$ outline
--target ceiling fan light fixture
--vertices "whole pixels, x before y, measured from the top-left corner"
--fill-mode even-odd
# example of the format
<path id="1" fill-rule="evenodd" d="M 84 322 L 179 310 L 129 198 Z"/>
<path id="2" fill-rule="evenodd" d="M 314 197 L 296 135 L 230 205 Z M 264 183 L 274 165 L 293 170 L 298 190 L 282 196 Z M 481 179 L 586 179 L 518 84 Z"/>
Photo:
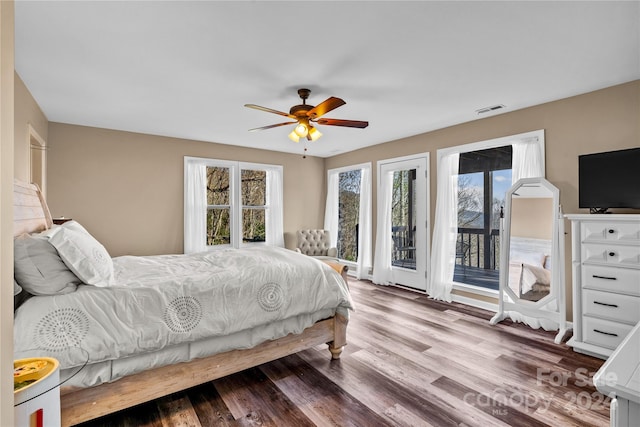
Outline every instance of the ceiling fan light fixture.
<path id="1" fill-rule="evenodd" d="M 311 125 L 308 132 L 309 138 L 310 136 L 311 141 L 315 141 L 321 137 L 322 135 L 322 133 L 316 128 L 312 126 Z"/>
<path id="2" fill-rule="evenodd" d="M 296 133 L 294 129 L 288 136 L 290 140 L 291 139 L 294 142 L 298 143 L 300 138 Z"/>
<path id="3" fill-rule="evenodd" d="M 288 136 L 293 142 L 299 142 L 300 138 L 305 138 L 310 141 L 315 141 L 323 135 L 312 124 L 358 128 L 364 129 L 370 124 L 366 121 L 321 118 L 327 113 L 345 104 L 345 101 L 336 97 L 330 97 L 315 106 L 306 104 L 306 100 L 310 93 L 309 89 L 301 88 L 297 91 L 302 100 L 302 104 L 292 106 L 288 113 L 252 104 L 245 104 L 246 107 L 271 113 L 286 117 L 296 121 L 292 121 L 263 126 L 258 128 L 250 129 L 250 131 L 264 130 L 292 124 L 295 124 L 293 131 Z"/>
<path id="4" fill-rule="evenodd" d="M 294 129 L 295 134 L 300 137 L 302 138 L 306 137 L 309 131 L 308 127 L 309 126 L 302 121 L 298 123 Z"/>

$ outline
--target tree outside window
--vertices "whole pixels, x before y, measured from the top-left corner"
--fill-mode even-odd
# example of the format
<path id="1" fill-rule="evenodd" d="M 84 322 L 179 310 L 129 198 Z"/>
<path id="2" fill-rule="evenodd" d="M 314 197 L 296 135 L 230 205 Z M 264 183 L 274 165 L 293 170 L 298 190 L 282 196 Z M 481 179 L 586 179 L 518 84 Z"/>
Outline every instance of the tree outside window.
<path id="1" fill-rule="evenodd" d="M 241 174 L 242 231 L 242 236 L 243 242 L 265 242 L 266 234 L 265 216 L 266 210 L 266 171 L 262 170 L 252 170 L 242 169 Z"/>
<path id="2" fill-rule="evenodd" d="M 207 167 L 207 245 L 209 246 L 230 244 L 230 213 L 231 209 L 230 200 L 230 172 L 229 168 L 217 167 Z"/>
<path id="3" fill-rule="evenodd" d="M 221 167 L 207 167 L 207 245 L 211 246 L 220 245 L 229 245 L 231 241 L 231 194 L 230 178 L 231 172 L 229 168 Z M 242 169 L 240 173 L 240 194 L 242 214 L 242 243 L 257 242 L 266 242 L 266 192 L 267 172 L 263 170 L 256 170 Z"/>
<path id="4" fill-rule="evenodd" d="M 356 169 L 339 173 L 339 210 L 338 214 L 339 222 L 339 226 L 337 244 L 338 258 L 349 261 L 356 261 L 358 252 L 358 228 L 360 201 L 361 169 Z"/>

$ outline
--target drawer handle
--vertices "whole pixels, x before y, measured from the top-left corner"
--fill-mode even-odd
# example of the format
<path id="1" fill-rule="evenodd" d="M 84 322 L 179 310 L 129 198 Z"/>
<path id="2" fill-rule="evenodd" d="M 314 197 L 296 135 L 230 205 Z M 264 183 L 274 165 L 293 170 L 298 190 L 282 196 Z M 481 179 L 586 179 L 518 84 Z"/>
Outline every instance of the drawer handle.
<path id="1" fill-rule="evenodd" d="M 617 337 L 618 335 L 619 334 L 607 332 L 601 331 L 597 329 L 593 329 L 594 332 L 610 336 L 614 336 Z"/>
<path id="2" fill-rule="evenodd" d="M 611 277 L 596 275 L 592 275 L 593 278 L 609 280 L 617 280 L 617 278 L 615 277 Z"/>
<path id="3" fill-rule="evenodd" d="M 603 303 L 598 301 L 594 301 L 594 304 L 610 307 L 618 308 L 618 305 L 616 304 Z"/>
<path id="4" fill-rule="evenodd" d="M 613 229 L 608 229 L 608 233 L 611 234 L 615 233 L 615 230 Z"/>
<path id="5" fill-rule="evenodd" d="M 617 256 L 616 255 L 616 253 L 614 252 L 610 252 L 607 254 L 611 257 Z"/>

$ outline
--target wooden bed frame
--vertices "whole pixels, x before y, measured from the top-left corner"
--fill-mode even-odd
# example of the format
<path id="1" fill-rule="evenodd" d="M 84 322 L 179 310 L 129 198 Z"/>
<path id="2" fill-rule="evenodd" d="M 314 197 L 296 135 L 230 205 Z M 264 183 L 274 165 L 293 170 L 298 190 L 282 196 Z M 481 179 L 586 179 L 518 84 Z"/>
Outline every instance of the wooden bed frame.
<path id="1" fill-rule="evenodd" d="M 234 350 L 190 361 L 153 369 L 124 377 L 116 381 L 84 389 L 65 390 L 61 388 L 61 417 L 63 426 L 69 426 L 96 418 L 219 378 L 322 344 L 328 344 L 332 359 L 338 359 L 346 342 L 346 332 L 348 319 L 337 313 L 333 318 L 326 319 L 316 323 L 297 335 L 290 334 L 282 338 L 262 343 L 250 349 Z M 14 237 L 21 234 L 43 231 L 51 227 L 52 222 L 50 213 L 39 189 L 35 184 L 29 184 L 14 180 Z M 327 262 L 346 279 L 347 266 L 334 262 Z"/>

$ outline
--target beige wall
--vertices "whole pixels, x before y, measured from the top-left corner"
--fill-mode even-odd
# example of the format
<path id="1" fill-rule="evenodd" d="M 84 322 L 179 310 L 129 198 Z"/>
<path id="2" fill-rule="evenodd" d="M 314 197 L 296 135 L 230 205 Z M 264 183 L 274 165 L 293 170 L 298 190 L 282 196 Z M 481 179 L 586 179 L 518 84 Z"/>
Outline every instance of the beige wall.
<path id="1" fill-rule="evenodd" d="M 283 165 L 284 173 L 284 226 L 286 247 L 295 247 L 295 231 L 300 228 L 322 226 L 324 211 L 324 159 L 260 150 L 225 145 L 56 123 L 50 123 L 48 137 L 48 201 L 53 216 L 72 217 L 85 226 L 108 250 L 112 256 L 128 254 L 142 255 L 182 253 L 183 244 L 183 157 L 189 156 Z"/>
<path id="2" fill-rule="evenodd" d="M 14 1 L 0 1 L 0 397 L 0 422 L 4 425 L 13 425 L 14 418 L 13 401 L 13 393 L 11 382 L 13 367 L 13 187 L 14 165 L 14 8 Z"/>
<path id="3" fill-rule="evenodd" d="M 15 177 L 25 181 L 30 181 L 30 142 L 31 136 L 30 127 L 42 140 L 46 142 L 48 138 L 48 120 L 17 73 L 15 73 L 15 79 L 14 124 L 15 122 L 14 131 L 15 151 L 14 155 Z"/>
<path id="4" fill-rule="evenodd" d="M 430 208 L 430 220 L 433 225 L 436 201 L 437 175 L 437 149 L 492 139 L 541 129 L 545 130 L 546 178 L 560 189 L 560 202 L 565 213 L 587 213 L 578 208 L 578 155 L 640 146 L 640 79 L 628 83 L 544 104 L 450 127 L 423 134 L 362 149 L 327 159 L 326 168 L 331 169 L 370 161 L 374 163 L 372 182 L 377 180 L 376 161 L 424 152 L 430 152 Z M 566 235 L 566 284 L 569 314 L 571 312 L 570 239 Z M 372 200 L 375 207 L 377 196 L 374 185 Z M 612 210 L 616 212 L 639 212 L 635 210 Z M 375 234 L 375 208 L 373 228 Z"/>
<path id="5" fill-rule="evenodd" d="M 436 174 L 437 149 L 543 129 L 546 137 L 546 178 L 560 189 L 560 200 L 565 213 L 581 212 L 578 208 L 577 157 L 581 154 L 640 146 L 640 80 L 602 90 L 466 123 L 324 159 L 309 157 L 303 161 L 300 156 L 200 142 L 54 123 L 49 123 L 49 201 L 53 215 L 73 217 L 82 223 L 105 245 L 112 255 L 176 253 L 182 251 L 182 214 L 183 159 L 184 155 L 264 163 L 282 164 L 284 168 L 285 235 L 287 247 L 295 246 L 294 231 L 306 227 L 321 227 L 323 222 L 325 170 L 372 161 L 374 165 L 372 182 L 376 182 L 375 161 L 424 152 L 431 152 L 431 205 L 430 220 L 433 224 L 437 183 Z M 566 273 L 567 298 L 571 295 L 569 235 L 567 236 Z M 373 207 L 377 199 L 374 188 Z"/>

